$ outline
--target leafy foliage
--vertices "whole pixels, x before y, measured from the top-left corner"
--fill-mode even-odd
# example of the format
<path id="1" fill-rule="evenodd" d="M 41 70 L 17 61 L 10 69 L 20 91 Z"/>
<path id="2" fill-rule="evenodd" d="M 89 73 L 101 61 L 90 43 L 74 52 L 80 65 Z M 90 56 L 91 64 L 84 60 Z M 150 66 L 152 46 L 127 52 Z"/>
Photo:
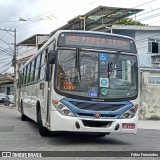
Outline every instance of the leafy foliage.
<path id="1" fill-rule="evenodd" d="M 128 25 L 136 25 L 141 26 L 145 26 L 147 25 L 140 22 L 141 21 L 136 21 L 131 18 L 123 18 L 121 19 L 116 21 L 115 24 L 119 24 Z"/>

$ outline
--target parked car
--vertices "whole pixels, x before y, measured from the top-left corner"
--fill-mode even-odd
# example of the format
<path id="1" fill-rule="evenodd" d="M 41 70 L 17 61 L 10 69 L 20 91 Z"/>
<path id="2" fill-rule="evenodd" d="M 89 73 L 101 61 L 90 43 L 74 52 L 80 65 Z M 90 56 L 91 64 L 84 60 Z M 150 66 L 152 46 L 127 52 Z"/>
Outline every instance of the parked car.
<path id="1" fill-rule="evenodd" d="M 0 103 L 4 103 L 5 99 L 6 99 L 7 95 L 3 93 L 0 93 Z"/>
<path id="2" fill-rule="evenodd" d="M 4 100 L 4 104 L 5 106 L 9 106 L 10 104 L 14 104 L 14 96 L 12 95 L 7 95 L 5 99 Z"/>

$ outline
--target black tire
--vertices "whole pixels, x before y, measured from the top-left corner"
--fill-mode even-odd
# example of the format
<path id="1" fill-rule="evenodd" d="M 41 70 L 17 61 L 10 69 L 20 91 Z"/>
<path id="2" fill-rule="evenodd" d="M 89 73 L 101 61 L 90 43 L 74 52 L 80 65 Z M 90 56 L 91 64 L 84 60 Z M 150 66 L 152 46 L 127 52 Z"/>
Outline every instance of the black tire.
<path id="1" fill-rule="evenodd" d="M 38 110 L 38 115 L 37 113 L 38 117 L 38 124 L 39 132 L 42 137 L 46 137 L 49 136 L 50 132 L 47 128 L 43 126 L 42 120 L 41 117 L 41 112 L 39 108 Z"/>
<path id="2" fill-rule="evenodd" d="M 27 119 L 27 117 L 28 116 L 24 115 L 23 109 L 23 105 L 21 101 L 21 119 L 22 121 L 26 121 Z"/>

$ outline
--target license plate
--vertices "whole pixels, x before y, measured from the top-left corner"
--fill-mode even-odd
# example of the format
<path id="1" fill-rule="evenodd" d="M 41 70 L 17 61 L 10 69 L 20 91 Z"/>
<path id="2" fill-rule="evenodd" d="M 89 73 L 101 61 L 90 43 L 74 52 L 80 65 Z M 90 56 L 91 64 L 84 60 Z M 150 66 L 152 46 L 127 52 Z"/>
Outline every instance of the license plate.
<path id="1" fill-rule="evenodd" d="M 133 123 L 122 123 L 122 128 L 125 129 L 135 129 L 135 124 Z"/>

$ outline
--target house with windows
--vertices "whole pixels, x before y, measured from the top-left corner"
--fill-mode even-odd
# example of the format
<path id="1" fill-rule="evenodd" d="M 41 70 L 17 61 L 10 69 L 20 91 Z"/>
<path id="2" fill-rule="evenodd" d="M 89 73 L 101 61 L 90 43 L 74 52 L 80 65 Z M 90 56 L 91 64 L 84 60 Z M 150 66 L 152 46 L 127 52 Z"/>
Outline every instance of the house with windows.
<path id="1" fill-rule="evenodd" d="M 15 75 L 6 73 L 4 74 L 0 74 L 0 93 L 6 93 L 8 95 L 12 94 L 13 92 L 14 94 L 14 76 Z"/>

